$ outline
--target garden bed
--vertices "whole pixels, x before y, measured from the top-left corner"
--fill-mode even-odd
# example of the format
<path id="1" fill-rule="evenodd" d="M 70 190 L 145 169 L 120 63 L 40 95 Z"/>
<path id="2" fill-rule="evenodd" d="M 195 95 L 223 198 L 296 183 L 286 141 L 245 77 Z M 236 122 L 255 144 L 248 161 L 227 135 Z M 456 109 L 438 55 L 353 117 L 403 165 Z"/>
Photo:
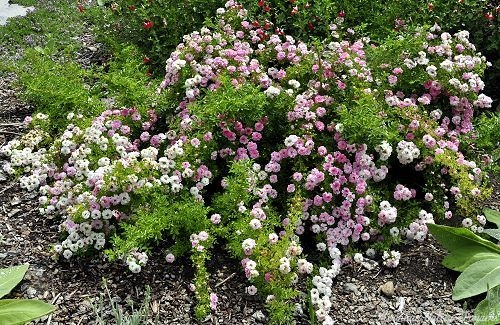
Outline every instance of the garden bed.
<path id="1" fill-rule="evenodd" d="M 204 40 L 193 32 L 167 62 L 167 74 L 163 80 L 152 66 L 166 54 L 161 46 L 149 54 L 113 35 L 156 35 L 146 40 L 172 49 L 175 38 L 161 30 L 174 13 L 147 5 L 137 12 L 135 5 L 96 8 L 96 3 L 89 1 L 74 8 L 42 3 L 48 17 L 60 11 L 62 20 L 47 29 L 68 25 L 63 34 L 54 36 L 45 48 L 42 28 L 28 16 L 21 25 L 34 33 L 17 39 L 3 35 L 7 71 L 0 71 L 0 148 L 32 129 L 33 139 L 6 149 L 0 159 L 0 267 L 30 263 L 25 280 L 9 296 L 43 300 L 55 305 L 57 311 L 35 323 L 58 324 L 108 324 L 116 322 L 116 306 L 132 315 L 146 314 L 144 324 L 291 324 L 283 319 L 293 308 L 295 324 L 403 324 L 471 324 L 477 299 L 452 301 L 453 286 L 458 274 L 440 265 L 446 253 L 428 234 L 426 223 L 440 222 L 460 211 L 451 223 L 466 225 L 465 216 L 477 214 L 482 206 L 500 209 L 500 183 L 497 174 L 491 180 L 475 163 L 475 155 L 497 163 L 498 149 L 493 142 L 500 119 L 481 114 L 478 141 L 470 128 L 473 109 L 489 107 L 493 101 L 482 93 L 481 75 L 487 61 L 476 55 L 466 33 L 423 36 L 420 29 L 383 44 L 370 45 L 368 40 L 317 45 L 275 35 L 262 25 L 244 20 L 247 13 L 233 3 L 218 11 L 218 19 L 245 29 L 236 33 L 226 26 L 200 30 Z M 454 52 L 470 51 L 472 65 L 462 65 L 460 54 L 444 61 L 435 51 L 447 48 L 448 42 L 457 42 Z M 221 57 L 235 55 L 234 67 L 222 68 L 213 62 L 210 42 L 221 38 L 228 37 L 214 48 Z M 23 189 L 15 178 L 25 173 L 48 185 L 40 192 Z M 80 169 L 71 156 L 87 161 L 86 181 L 75 173 Z M 25 165 L 12 150 L 31 145 Z M 130 18 L 140 25 L 140 31 L 129 30 L 120 24 Z M 194 59 L 215 72 L 206 74 L 187 62 Z M 311 22 L 295 32 L 305 39 L 314 28 Z M 252 13 L 266 15 L 266 1 L 258 1 Z M 340 26 L 351 18 L 341 11 L 332 18 Z M 397 52 L 415 43 L 427 52 Z M 331 292 L 313 276 L 323 273 L 321 281 L 332 279 Z M 183 166 L 184 172 L 161 167 L 166 162 Z M 108 26 L 97 23 L 102 15 L 117 23 Z M 102 133 L 97 143 L 87 139 L 92 132 Z M 464 86 L 450 79 L 449 73 L 464 79 Z M 50 147 L 50 153 L 31 154 L 43 146 Z M 333 188 L 344 172 L 344 188 Z M 315 285 L 324 297 L 313 300 Z M 248 66 L 239 56 L 255 57 Z M 40 157 L 44 159 L 43 168 L 33 162 Z M 21 178 L 24 187 L 30 187 L 28 178 Z M 100 43 L 96 42 L 93 32 L 100 33 Z M 149 10 L 155 17 L 140 17 Z M 336 25 L 329 28 L 336 39 Z M 454 69 L 468 71 L 461 76 Z M 429 50 L 428 41 L 436 44 Z"/>

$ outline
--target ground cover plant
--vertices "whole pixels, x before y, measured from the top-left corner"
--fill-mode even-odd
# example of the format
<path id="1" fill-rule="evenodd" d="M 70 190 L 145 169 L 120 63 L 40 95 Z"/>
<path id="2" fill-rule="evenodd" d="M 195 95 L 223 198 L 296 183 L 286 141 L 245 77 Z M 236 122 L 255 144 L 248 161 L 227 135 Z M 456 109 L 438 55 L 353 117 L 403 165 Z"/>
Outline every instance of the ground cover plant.
<path id="1" fill-rule="evenodd" d="M 110 261 L 122 259 L 134 274 L 147 266 L 148 254 L 155 245 L 166 245 L 166 259 L 171 262 L 180 255 L 189 254 L 197 271 L 192 288 L 200 301 L 195 314 L 201 319 L 217 307 L 217 289 L 208 287 L 205 263 L 215 252 L 214 247 L 225 247 L 241 261 L 241 269 L 249 280 L 248 295 L 260 294 L 266 299 L 272 323 L 290 323 L 294 312 L 292 302 L 306 286 L 313 322 L 332 324 L 330 296 L 332 284 L 342 265 L 361 263 L 377 254 L 388 268 L 398 266 L 400 255 L 394 245 L 426 239 L 429 223 L 459 220 L 478 214 L 490 192 L 483 164 L 492 161 L 487 148 L 483 161 L 476 161 L 470 146 L 475 112 L 491 108 L 492 100 L 484 94 L 483 72 L 488 65 L 486 58 L 478 54 L 466 30 L 450 34 L 438 25 L 423 27 L 407 26 L 398 36 L 375 43 L 350 31 L 343 19 L 335 18 L 328 26 L 329 33 L 311 43 L 302 41 L 301 34 L 289 35 L 259 23 L 249 16 L 244 6 L 231 1 L 217 11 L 216 18 L 197 31 L 187 34 L 166 61 L 166 74 L 155 92 L 139 87 L 147 81 L 137 68 L 142 58 L 134 46 L 119 48 L 124 51 L 106 68 L 117 73 L 104 76 L 50 60 L 43 48 L 27 52 L 26 62 L 41 62 L 31 75 L 53 76 L 59 84 L 66 84 L 57 71 L 69 71 L 68 78 L 76 83 L 70 89 L 85 98 L 84 84 L 78 84 L 79 78 L 94 78 L 92 98 L 46 102 L 45 107 L 55 104 L 54 114 L 40 112 L 25 120 L 29 132 L 0 149 L 11 162 L 2 166 L 5 172 L 19 177 L 24 189 L 40 192 L 40 212 L 60 220 L 61 241 L 53 244 L 54 254 L 63 260 L 104 252 Z M 118 106 L 107 108 L 94 102 L 104 91 L 118 99 Z M 26 87 L 28 97 L 45 99 L 56 96 L 39 93 L 51 89 Z M 23 82 L 30 87 L 35 84 L 27 75 Z M 492 143 L 484 141 L 483 149 Z"/>

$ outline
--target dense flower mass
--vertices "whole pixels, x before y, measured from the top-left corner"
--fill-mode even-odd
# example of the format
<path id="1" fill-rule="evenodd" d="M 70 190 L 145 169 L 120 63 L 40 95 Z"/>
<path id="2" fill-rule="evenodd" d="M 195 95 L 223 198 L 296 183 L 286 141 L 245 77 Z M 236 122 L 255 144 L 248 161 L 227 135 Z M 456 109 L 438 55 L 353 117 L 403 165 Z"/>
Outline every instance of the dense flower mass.
<path id="1" fill-rule="evenodd" d="M 157 241 L 164 230 L 171 236 L 186 235 L 185 241 L 194 254 L 193 261 L 201 264 L 208 256 L 214 234 L 227 237 L 231 251 L 241 259 L 242 270 L 252 284 L 247 289 L 248 294 L 267 293 L 269 304 L 279 304 L 294 297 L 284 289 L 293 287 L 300 277 L 312 274 L 311 302 L 316 310 L 316 318 L 323 324 L 334 324 L 330 316 L 332 284 L 342 265 L 352 260 L 346 253 L 354 251 L 354 262 L 363 262 L 362 251 L 379 252 L 386 267 L 396 267 L 402 255 L 390 247 L 406 240 L 425 240 L 428 223 L 475 211 L 477 204 L 488 191 L 482 184 L 484 176 L 478 164 L 464 155 L 461 139 L 473 130 L 474 110 L 491 106 L 491 99 L 480 92 L 485 88 L 480 76 L 487 64 L 484 58 L 477 55 L 465 31 L 450 36 L 436 25 L 428 31 L 419 30 L 408 36 L 417 46 L 386 58 L 386 48 L 373 46 L 368 39 L 349 41 L 339 39 L 337 33 L 320 45 L 313 47 L 290 36 L 275 34 L 248 19 L 244 8 L 230 0 L 224 9 L 219 9 L 217 26 L 186 35 L 167 61 L 165 77 L 157 91 L 169 93 L 176 110 L 172 116 L 159 116 L 157 111 L 140 112 L 134 108 L 109 109 L 103 112 L 86 128 L 76 126 L 72 113 L 67 128 L 47 150 L 43 144 L 48 135 L 34 128 L 20 139 L 12 141 L 0 150 L 11 161 L 2 168 L 9 174 L 22 174 L 20 181 L 24 189 L 40 192 L 40 213 L 61 219 L 60 230 L 65 239 L 54 245 L 54 251 L 68 260 L 76 255 L 112 247 L 134 273 L 147 264 L 147 250 L 151 241 Z M 300 240 L 306 236 L 312 239 L 318 251 L 331 267 L 318 269 L 314 261 L 306 259 Z M 161 202 L 171 214 L 163 215 L 143 226 L 140 220 L 155 212 L 147 207 L 150 202 Z M 181 214 L 194 204 L 199 207 L 197 221 L 188 220 L 192 214 Z M 217 308 L 217 295 L 205 291 L 211 309 Z M 130 240 L 141 231 L 154 233 L 146 240 Z M 45 117 L 36 115 L 29 124 L 35 126 Z M 483 220 L 466 219 L 468 227 Z M 165 258 L 171 263 L 176 258 L 170 251 Z M 343 26 L 331 25 L 335 31 Z"/>

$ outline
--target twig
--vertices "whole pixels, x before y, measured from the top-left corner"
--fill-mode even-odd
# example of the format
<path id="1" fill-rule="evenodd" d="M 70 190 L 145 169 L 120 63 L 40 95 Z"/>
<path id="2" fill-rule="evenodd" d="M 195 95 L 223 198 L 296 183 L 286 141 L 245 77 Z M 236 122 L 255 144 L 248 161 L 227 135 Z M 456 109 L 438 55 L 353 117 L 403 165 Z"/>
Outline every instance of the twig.
<path id="1" fill-rule="evenodd" d="M 8 131 L 0 130 L 0 133 L 6 134 L 19 135 L 23 135 L 20 133 L 16 132 L 12 132 Z"/>
<path id="2" fill-rule="evenodd" d="M 52 304 L 54 304 L 57 300 L 60 297 L 61 293 L 58 293 L 54 298 L 51 303 Z M 50 314 L 47 320 L 47 325 L 50 325 L 51 324 L 52 314 Z"/>
<path id="3" fill-rule="evenodd" d="M 19 126 L 24 124 L 25 123 L 18 122 L 16 123 L 0 123 L 0 127 L 11 126 Z"/>
<path id="4" fill-rule="evenodd" d="M 382 270 L 381 268 L 377 273 L 377 274 L 372 277 L 372 279 L 374 279 L 379 275 Z"/>
<path id="5" fill-rule="evenodd" d="M 223 280 L 217 284 L 216 283 L 215 288 L 217 288 L 229 280 L 233 277 L 234 277 L 236 273 L 233 272 L 233 273 Z"/>
<path id="6" fill-rule="evenodd" d="M 0 191 L 0 194 L 2 194 L 6 191 L 10 189 L 15 185 L 18 183 L 13 183 L 13 184 L 5 188 Z"/>

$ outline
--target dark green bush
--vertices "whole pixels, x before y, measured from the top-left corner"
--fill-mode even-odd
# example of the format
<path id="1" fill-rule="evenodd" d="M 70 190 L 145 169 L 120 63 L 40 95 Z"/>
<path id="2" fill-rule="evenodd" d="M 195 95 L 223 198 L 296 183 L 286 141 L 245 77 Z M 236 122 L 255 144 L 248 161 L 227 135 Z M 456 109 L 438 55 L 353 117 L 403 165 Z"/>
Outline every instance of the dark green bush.
<path id="1" fill-rule="evenodd" d="M 160 0 L 156 1 L 142 0 L 122 0 L 113 2 L 106 1 L 104 7 L 106 17 L 101 22 L 101 34 L 107 34 L 112 33 L 112 38 L 117 36 L 121 40 L 134 43 L 144 52 L 144 61 L 151 66 L 151 72 L 159 72 L 159 76 L 163 73 L 165 61 L 171 52 L 182 40 L 182 36 L 202 27 L 206 19 L 214 16 L 217 8 L 224 7 L 225 0 L 178 0 L 170 1 Z"/>

